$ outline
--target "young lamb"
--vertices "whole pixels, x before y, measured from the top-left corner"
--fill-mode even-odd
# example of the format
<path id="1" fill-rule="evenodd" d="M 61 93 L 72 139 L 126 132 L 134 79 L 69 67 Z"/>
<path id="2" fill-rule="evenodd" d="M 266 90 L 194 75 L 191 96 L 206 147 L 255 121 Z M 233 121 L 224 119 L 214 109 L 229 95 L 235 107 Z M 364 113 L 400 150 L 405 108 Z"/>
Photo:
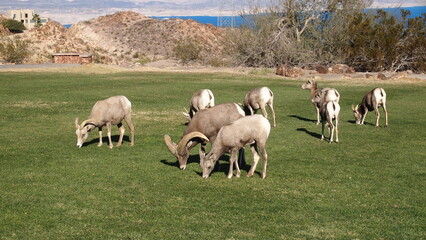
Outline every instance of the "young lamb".
<path id="1" fill-rule="evenodd" d="M 333 142 L 334 131 L 335 133 L 335 142 L 338 143 L 339 141 L 338 134 L 338 130 L 340 115 L 340 106 L 338 102 L 336 101 L 329 101 L 320 106 L 320 113 L 322 125 L 322 131 L 321 140 L 325 139 L 324 138 L 324 131 L 325 125 L 328 125 L 329 132 L 330 134 L 329 139 L 329 143 Z M 333 124 L 333 119 L 335 120 L 335 124 Z"/>
<path id="2" fill-rule="evenodd" d="M 317 119 L 316 124 L 318 125 L 320 122 L 320 110 L 319 110 L 322 104 L 322 103 L 330 101 L 336 101 L 338 104 L 340 97 L 340 95 L 336 89 L 332 88 L 318 88 L 316 83 L 314 79 L 310 79 L 306 83 L 302 85 L 302 89 L 305 89 L 310 90 L 311 96 L 311 101 L 314 106 L 316 110 L 317 115 Z"/>
<path id="3" fill-rule="evenodd" d="M 355 108 L 352 104 L 352 110 L 354 114 L 356 120 L 356 124 L 363 124 L 368 111 L 375 111 L 376 117 L 376 122 L 375 126 L 379 128 L 379 123 L 380 113 L 378 107 L 382 106 L 385 113 L 385 127 L 388 127 L 388 115 L 386 105 L 386 93 L 383 88 L 374 88 L 364 96 L 360 104 L 358 104 Z"/>
<path id="4" fill-rule="evenodd" d="M 75 123 L 77 139 L 77 147 L 81 148 L 84 142 L 87 138 L 89 133 L 98 126 L 99 132 L 99 142 L 98 146 L 101 146 L 103 144 L 102 139 L 102 127 L 107 125 L 107 134 L 109 142 L 109 147 L 112 148 L 113 147 L 111 139 L 111 125 L 117 125 L 120 131 L 120 136 L 117 145 L 118 146 L 122 145 L 123 136 L 125 131 L 124 127 L 121 123 L 124 119 L 130 129 L 131 136 L 130 139 L 131 142 L 130 145 L 134 145 L 134 129 L 133 125 L 131 121 L 131 102 L 124 96 L 114 96 L 104 100 L 97 101 L 93 107 L 90 115 L 88 119 L 84 121 L 79 125 L 78 122 L 78 118 L 76 118 Z"/>
<path id="5" fill-rule="evenodd" d="M 228 125 L 222 127 L 219 132 L 216 139 L 212 144 L 211 151 L 206 155 L 201 156 L 200 164 L 203 171 L 203 178 L 208 178 L 217 161 L 224 153 L 229 152 L 231 153 L 229 168 L 229 171 L 227 177 L 232 179 L 233 170 L 234 163 L 237 171 L 236 177 L 240 177 L 241 172 L 237 160 L 239 150 L 249 143 L 254 157 L 254 162 L 247 175 L 249 177 L 253 175 L 260 157 L 259 154 L 262 155 L 263 161 L 263 170 L 261 176 L 264 180 L 266 176 L 267 161 L 266 142 L 270 133 L 271 126 L 268 120 L 264 117 L 260 115 L 251 115 L 239 119 Z M 201 138 L 207 141 L 208 139 L 201 133 L 197 133 Z"/>
<path id="6" fill-rule="evenodd" d="M 261 109 L 263 116 L 267 118 L 268 116 L 266 109 L 266 105 L 268 105 L 271 110 L 273 118 L 273 126 L 276 127 L 275 117 L 275 113 L 273 107 L 273 93 L 269 88 L 265 87 L 261 87 L 259 88 L 253 89 L 247 92 L 243 100 L 244 108 L 246 115 L 253 115 L 255 110 Z"/>

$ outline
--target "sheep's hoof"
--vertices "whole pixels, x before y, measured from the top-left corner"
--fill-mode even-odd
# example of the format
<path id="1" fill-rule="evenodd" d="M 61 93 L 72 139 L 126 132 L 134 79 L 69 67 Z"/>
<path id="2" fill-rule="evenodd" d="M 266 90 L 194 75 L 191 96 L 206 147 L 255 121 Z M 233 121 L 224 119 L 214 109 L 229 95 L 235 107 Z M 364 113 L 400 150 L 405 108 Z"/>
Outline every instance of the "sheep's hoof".
<path id="1" fill-rule="evenodd" d="M 135 144 L 133 143 L 128 144 L 131 146 L 132 146 Z"/>
<path id="2" fill-rule="evenodd" d="M 100 143 L 96 146 L 100 147 L 104 144 Z"/>
<path id="3" fill-rule="evenodd" d="M 112 149 L 113 147 L 113 145 L 109 145 L 109 148 Z"/>
<path id="4" fill-rule="evenodd" d="M 249 177 L 254 176 L 252 175 L 254 174 L 249 172 L 247 175 L 247 177 Z"/>
<path id="5" fill-rule="evenodd" d="M 232 178 L 232 174 L 230 175 L 228 175 L 227 178 L 230 179 Z"/>
<path id="6" fill-rule="evenodd" d="M 117 143 L 116 146 L 116 147 L 120 147 L 122 144 L 121 143 Z"/>
<path id="7" fill-rule="evenodd" d="M 237 173 L 236 176 L 238 178 L 240 178 L 240 173 Z"/>
<path id="8" fill-rule="evenodd" d="M 266 174 L 263 174 L 262 172 L 261 177 L 263 179 L 267 178 L 266 177 Z"/>

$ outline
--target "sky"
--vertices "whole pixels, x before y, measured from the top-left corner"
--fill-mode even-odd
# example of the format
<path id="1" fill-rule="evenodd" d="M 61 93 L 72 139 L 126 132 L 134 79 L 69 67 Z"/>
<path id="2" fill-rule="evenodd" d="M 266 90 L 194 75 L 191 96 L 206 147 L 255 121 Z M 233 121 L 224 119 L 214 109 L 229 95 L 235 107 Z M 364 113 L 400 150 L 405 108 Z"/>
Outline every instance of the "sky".
<path id="1" fill-rule="evenodd" d="M 0 0 L 0 14 L 7 14 L 7 11 L 13 9 L 33 9 L 42 17 L 47 17 L 62 24 L 70 24 L 91 19 L 121 11 L 131 10 L 147 16 L 206 16 L 231 15 L 232 11 L 231 0 Z M 374 0 L 372 7 L 377 8 L 397 7 L 426 6 L 426 0 Z M 244 8 L 249 0 L 233 0 L 236 10 L 238 11 Z M 220 11 L 219 3 L 223 3 Z M 271 1 L 269 0 L 257 0 L 260 1 Z"/>

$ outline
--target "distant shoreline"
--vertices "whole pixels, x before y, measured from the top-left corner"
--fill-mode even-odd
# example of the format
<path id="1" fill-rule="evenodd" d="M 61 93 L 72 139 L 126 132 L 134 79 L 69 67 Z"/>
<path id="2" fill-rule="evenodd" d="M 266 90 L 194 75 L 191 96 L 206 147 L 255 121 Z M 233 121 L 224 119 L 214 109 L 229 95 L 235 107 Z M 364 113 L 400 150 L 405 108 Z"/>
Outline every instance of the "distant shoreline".
<path id="1" fill-rule="evenodd" d="M 150 16 L 151 18 L 167 20 L 168 19 L 175 19 L 177 18 L 187 20 L 187 19 L 191 19 L 199 22 L 203 24 L 211 24 L 217 27 L 218 25 L 218 16 Z M 387 12 L 392 13 L 398 16 L 399 14 L 399 10 L 402 9 L 409 10 L 412 14 L 408 17 L 411 18 L 420 17 L 422 14 L 426 14 L 426 6 L 417 6 L 415 7 L 392 8 L 372 8 L 366 9 L 366 12 L 371 11 L 375 11 L 381 9 L 386 11 Z M 235 26 L 239 26 L 242 20 L 243 19 L 239 16 L 234 16 Z M 64 24 L 65 27 L 68 28 L 72 26 L 72 24 Z M 229 18 L 229 19 L 233 16 L 224 16 L 224 18 Z"/>

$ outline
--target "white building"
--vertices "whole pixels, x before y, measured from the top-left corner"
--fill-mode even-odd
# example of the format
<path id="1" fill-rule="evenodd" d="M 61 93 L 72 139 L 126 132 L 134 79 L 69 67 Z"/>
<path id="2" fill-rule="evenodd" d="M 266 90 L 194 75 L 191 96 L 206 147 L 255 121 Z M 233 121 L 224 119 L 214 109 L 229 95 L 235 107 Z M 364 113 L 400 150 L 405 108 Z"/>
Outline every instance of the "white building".
<path id="1" fill-rule="evenodd" d="M 24 26 L 28 29 L 34 28 L 36 26 L 36 22 L 37 21 L 33 20 L 35 14 L 34 10 L 26 9 L 22 9 L 24 10 L 9 10 L 8 12 L 8 16 L 12 19 L 20 22 L 24 24 Z M 46 18 L 40 17 L 40 23 L 41 25 L 45 25 L 48 21 L 48 18 Z"/>

